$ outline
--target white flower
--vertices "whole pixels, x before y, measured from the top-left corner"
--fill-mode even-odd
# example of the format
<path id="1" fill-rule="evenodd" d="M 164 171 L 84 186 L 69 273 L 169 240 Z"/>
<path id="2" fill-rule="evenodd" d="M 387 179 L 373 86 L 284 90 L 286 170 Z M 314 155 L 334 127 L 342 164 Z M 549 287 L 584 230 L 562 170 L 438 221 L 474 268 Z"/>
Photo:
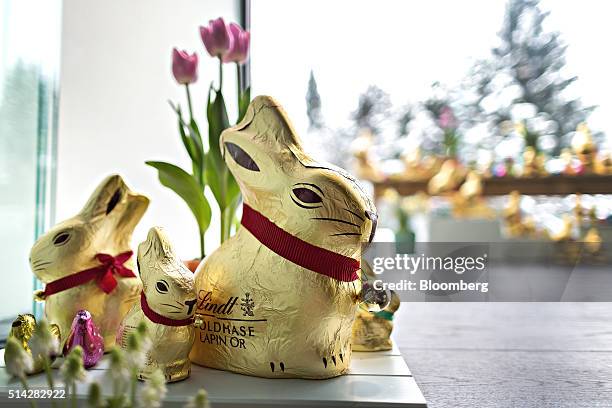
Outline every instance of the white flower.
<path id="1" fill-rule="evenodd" d="M 104 401 L 102 397 L 101 386 L 96 382 L 92 382 L 90 385 L 87 399 L 89 407 L 96 408 L 100 408 L 104 406 Z"/>
<path id="2" fill-rule="evenodd" d="M 156 408 L 161 407 L 164 398 L 167 392 L 165 377 L 162 371 L 158 367 L 150 376 L 141 392 L 141 401 L 143 406 L 147 407 Z"/>
<path id="3" fill-rule="evenodd" d="M 203 388 L 198 391 L 196 395 L 189 399 L 188 403 L 185 406 L 185 408 L 210 408 L 207 391 Z"/>
<path id="4" fill-rule="evenodd" d="M 136 328 L 136 330 L 140 337 L 142 341 L 142 348 L 146 350 L 147 351 L 151 349 L 152 345 L 152 340 L 147 328 L 145 321 L 141 321 Z"/>
<path id="5" fill-rule="evenodd" d="M 129 383 L 130 379 L 130 375 L 126 365 L 125 356 L 125 352 L 120 348 L 115 346 L 109 350 L 109 372 L 112 378 L 115 383 L 124 384 Z"/>
<path id="6" fill-rule="evenodd" d="M 137 331 L 132 331 L 134 332 L 129 333 L 127 339 L 127 350 L 125 356 L 129 367 L 133 369 L 139 369 L 145 364 L 147 356 L 148 350 L 147 346 L 151 347 L 150 346 L 150 342 L 144 341 L 141 336 Z"/>
<path id="7" fill-rule="evenodd" d="M 31 355 L 25 350 L 20 342 L 13 337 L 8 337 L 6 344 L 4 357 L 5 359 L 6 369 L 9 374 L 24 379 L 27 374 L 33 370 L 33 360 Z"/>
<path id="8" fill-rule="evenodd" d="M 59 339 L 52 333 L 49 325 L 46 320 L 41 320 L 37 324 L 29 344 L 31 350 L 34 357 L 42 356 L 43 358 L 50 357 L 54 357 L 59 354 Z"/>
<path id="9" fill-rule="evenodd" d="M 67 384 L 71 384 L 76 381 L 80 381 L 86 379 L 86 372 L 83 366 L 83 351 L 81 346 L 77 346 L 72 349 L 68 355 L 60 368 L 60 372 L 62 376 Z"/>

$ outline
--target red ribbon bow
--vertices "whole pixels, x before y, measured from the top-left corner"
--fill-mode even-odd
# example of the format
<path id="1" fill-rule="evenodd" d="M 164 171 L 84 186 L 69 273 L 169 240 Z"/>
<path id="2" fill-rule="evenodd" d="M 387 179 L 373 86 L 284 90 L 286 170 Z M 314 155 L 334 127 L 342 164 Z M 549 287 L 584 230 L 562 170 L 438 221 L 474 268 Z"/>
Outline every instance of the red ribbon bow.
<path id="1" fill-rule="evenodd" d="M 118 283 L 115 275 L 123 277 L 137 277 L 131 270 L 123 265 L 133 256 L 133 251 L 126 251 L 115 256 L 101 253 L 94 256 L 102 264 L 95 267 L 87 269 L 51 282 L 46 285 L 41 297 L 43 298 L 83 284 L 95 279 L 98 286 L 107 294 L 111 293 L 116 287 Z"/>
<path id="2" fill-rule="evenodd" d="M 110 294 L 118 284 L 114 274 L 124 277 L 136 277 L 134 273 L 128 268 L 122 265 L 130 259 L 132 255 L 132 251 L 127 252 L 121 253 L 115 257 L 111 255 L 101 253 L 96 255 L 95 258 L 103 264 L 96 268 L 100 274 L 97 280 L 97 284 L 105 293 Z"/>

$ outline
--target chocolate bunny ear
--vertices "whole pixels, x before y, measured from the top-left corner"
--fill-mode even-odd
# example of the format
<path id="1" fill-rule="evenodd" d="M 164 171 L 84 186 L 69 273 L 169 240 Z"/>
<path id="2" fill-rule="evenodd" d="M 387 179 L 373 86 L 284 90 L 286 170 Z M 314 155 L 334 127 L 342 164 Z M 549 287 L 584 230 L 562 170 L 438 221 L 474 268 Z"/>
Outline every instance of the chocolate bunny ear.
<path id="1" fill-rule="evenodd" d="M 183 263 L 179 258 L 168 236 L 162 227 L 155 226 L 150 229 L 145 240 L 139 245 L 137 257 L 139 265 L 139 271 L 143 282 L 160 278 L 164 275 L 182 282 L 193 279 L 193 274 Z M 186 283 L 180 283 L 181 286 L 190 286 Z M 158 272 L 151 272 L 155 269 Z"/>
<path id="2" fill-rule="evenodd" d="M 145 253 L 152 253 L 157 259 L 168 258 L 174 259 L 177 258 L 176 254 L 168 236 L 162 227 L 155 226 L 149 230 L 146 241 L 140 245 L 144 245 Z"/>
<path id="3" fill-rule="evenodd" d="M 101 182 L 100 184 L 92 194 L 80 213 L 82 217 L 87 220 L 91 220 L 111 214 L 120 203 L 125 200 L 128 189 L 120 175 L 111 175 Z"/>
<path id="4" fill-rule="evenodd" d="M 80 214 L 83 219 L 89 222 L 93 222 L 103 220 L 112 220 L 116 229 L 124 233 L 131 233 L 142 216 L 148 207 L 149 201 L 146 197 L 132 192 L 125 183 L 121 176 L 116 174 L 108 177 L 98 186 L 85 205 Z"/>

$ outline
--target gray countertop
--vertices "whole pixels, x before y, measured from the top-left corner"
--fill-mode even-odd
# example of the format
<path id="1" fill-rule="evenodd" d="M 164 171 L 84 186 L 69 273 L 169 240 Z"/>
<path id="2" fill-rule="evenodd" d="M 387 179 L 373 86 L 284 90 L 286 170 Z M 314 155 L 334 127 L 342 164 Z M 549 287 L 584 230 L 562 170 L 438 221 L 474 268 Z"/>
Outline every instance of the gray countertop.
<path id="1" fill-rule="evenodd" d="M 459 407 L 612 407 L 612 303 L 403 303 L 396 316 L 394 334 L 401 351 L 425 397 L 430 408 Z"/>

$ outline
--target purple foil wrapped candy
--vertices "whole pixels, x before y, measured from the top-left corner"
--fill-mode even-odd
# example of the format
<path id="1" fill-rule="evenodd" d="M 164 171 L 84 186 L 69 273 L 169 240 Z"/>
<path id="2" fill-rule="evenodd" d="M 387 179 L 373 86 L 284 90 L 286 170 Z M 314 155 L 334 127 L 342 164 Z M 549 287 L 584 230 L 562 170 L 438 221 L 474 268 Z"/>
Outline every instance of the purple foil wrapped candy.
<path id="1" fill-rule="evenodd" d="M 84 367 L 88 368 L 92 367 L 100 360 L 104 353 L 104 340 L 93 320 L 89 311 L 85 310 L 81 310 L 76 313 L 71 326 L 71 330 L 64 346 L 63 352 L 65 356 L 69 353 L 72 348 L 78 345 L 82 347 L 83 351 Z"/>

